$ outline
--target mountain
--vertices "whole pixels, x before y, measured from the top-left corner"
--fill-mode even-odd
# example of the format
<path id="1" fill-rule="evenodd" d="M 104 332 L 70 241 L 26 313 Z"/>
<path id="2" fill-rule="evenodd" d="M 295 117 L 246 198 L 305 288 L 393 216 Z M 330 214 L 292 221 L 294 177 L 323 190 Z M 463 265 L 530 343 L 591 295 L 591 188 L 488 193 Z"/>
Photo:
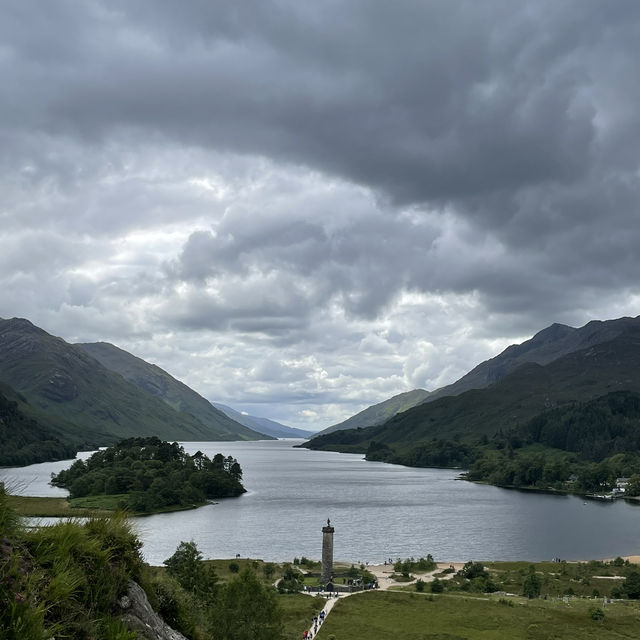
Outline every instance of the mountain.
<path id="1" fill-rule="evenodd" d="M 520 344 L 510 346 L 498 355 L 480 364 L 454 383 L 433 391 L 424 402 L 430 402 L 447 395 L 457 395 L 471 389 L 482 389 L 501 379 L 525 363 L 533 363 L 545 365 L 565 355 L 612 339 L 629 329 L 640 328 L 640 316 L 633 318 L 625 317 L 618 319 L 603 321 L 591 321 L 579 329 L 556 323 L 540 331 L 530 339 Z"/>
<path id="2" fill-rule="evenodd" d="M 397 414 L 421 403 L 430 395 L 430 392 L 420 389 L 416 389 L 411 391 L 402 393 L 375 405 L 369 407 L 340 423 L 332 425 L 323 430 L 317 435 L 321 435 L 340 430 L 373 426 L 382 424 Z"/>
<path id="3" fill-rule="evenodd" d="M 345 421 L 322 430 L 318 435 L 323 435 L 340 429 L 361 428 L 382 424 L 397 414 L 419 404 L 429 403 L 446 396 L 456 396 L 473 389 L 483 389 L 501 379 L 525 363 L 533 363 L 545 365 L 567 354 L 614 338 L 629 329 L 640 328 L 640 316 L 633 318 L 625 317 L 618 319 L 603 321 L 591 321 L 581 328 L 574 328 L 566 325 L 555 323 L 537 333 L 530 339 L 520 344 L 510 346 L 498 355 L 481 363 L 455 382 L 430 392 L 419 389 L 405 393 L 368 408 Z M 406 396 L 406 404 L 402 399 Z"/>
<path id="4" fill-rule="evenodd" d="M 108 369 L 120 375 L 126 380 L 145 392 L 162 401 L 177 411 L 192 415 L 204 425 L 223 435 L 223 439 L 244 440 L 270 439 L 270 435 L 265 437 L 264 432 L 258 432 L 213 406 L 209 401 L 156 365 L 147 362 L 109 343 L 99 342 L 74 345 L 80 348 Z"/>
<path id="5" fill-rule="evenodd" d="M 527 362 L 484 389 L 473 389 L 456 396 L 445 396 L 417 406 L 397 415 L 381 426 L 338 432 L 314 438 L 305 447 L 352 451 L 366 451 L 372 442 L 394 450 L 397 458 L 434 439 L 451 439 L 463 442 L 473 442 L 483 435 L 491 436 L 500 431 L 520 427 L 536 416 L 548 410 L 575 402 L 584 402 L 617 391 L 640 392 L 640 327 L 637 322 L 621 322 L 614 331 L 608 331 L 615 325 L 595 325 L 598 335 L 613 338 L 567 354 L 544 365 Z"/>
<path id="6" fill-rule="evenodd" d="M 73 443 L 82 442 L 92 445 L 112 443 L 124 437 L 155 435 L 167 440 L 232 440 L 238 438 L 227 431 L 204 424 L 191 414 L 180 412 L 106 368 L 82 349 L 49 334 L 27 320 L 14 318 L 10 320 L 0 319 L 0 381 L 9 385 L 23 396 L 30 407 L 42 415 L 52 416 L 60 424 L 67 422 L 73 424 L 73 430 L 66 435 Z"/>
<path id="7" fill-rule="evenodd" d="M 313 436 L 314 433 L 300 429 L 287 426 L 269 419 L 243 414 L 223 404 L 213 402 L 212 405 L 234 420 L 260 433 L 277 438 L 303 438 L 307 439 Z"/>

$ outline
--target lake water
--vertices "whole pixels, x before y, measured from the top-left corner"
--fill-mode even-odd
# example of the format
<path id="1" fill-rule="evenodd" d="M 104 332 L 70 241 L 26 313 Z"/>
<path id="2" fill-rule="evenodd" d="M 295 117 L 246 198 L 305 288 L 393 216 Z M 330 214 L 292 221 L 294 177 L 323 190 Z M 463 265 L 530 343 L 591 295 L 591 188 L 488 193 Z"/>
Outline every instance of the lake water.
<path id="1" fill-rule="evenodd" d="M 236 457 L 243 468 L 246 494 L 193 510 L 131 519 L 143 543 L 143 554 L 150 564 L 160 564 L 173 553 L 180 541 L 194 540 L 206 558 L 254 557 L 272 561 L 292 560 L 294 556 L 320 559 L 323 527 L 328 517 L 335 528 L 334 553 L 336 560 L 377 563 L 389 558 L 432 555 L 438 561 L 495 560 L 593 559 L 640 553 L 640 507 L 624 501 L 607 502 L 587 501 L 577 497 L 514 491 L 460 481 L 456 470 L 421 469 L 364 461 L 361 455 L 311 451 L 291 447 L 301 441 L 283 441 L 182 443 L 190 454 L 199 449 L 211 457 L 219 452 Z M 0 470 L 0 478 L 23 495 L 64 495 L 65 491 L 48 486 L 49 474 L 69 466 L 69 461 Z"/>

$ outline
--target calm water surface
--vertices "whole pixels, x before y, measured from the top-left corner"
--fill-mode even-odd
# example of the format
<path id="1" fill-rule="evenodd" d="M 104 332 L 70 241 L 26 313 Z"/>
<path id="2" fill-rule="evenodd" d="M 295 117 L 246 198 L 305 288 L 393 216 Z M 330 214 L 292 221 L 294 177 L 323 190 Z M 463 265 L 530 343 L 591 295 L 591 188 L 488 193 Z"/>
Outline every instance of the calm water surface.
<path id="1" fill-rule="evenodd" d="M 210 457 L 219 452 L 236 457 L 243 469 L 247 494 L 193 510 L 132 519 L 143 544 L 143 552 L 148 563 L 159 564 L 173 553 L 180 540 L 194 540 L 206 558 L 229 558 L 238 554 L 268 560 L 291 560 L 294 556 L 321 557 L 321 528 L 329 517 L 335 527 L 334 558 L 357 562 L 381 562 L 385 559 L 431 554 L 438 560 L 542 560 L 558 556 L 567 559 L 592 559 L 640 553 L 640 507 L 621 501 L 610 503 L 583 500 L 573 496 L 556 496 L 508 490 L 456 480 L 457 470 L 419 469 L 366 461 L 360 455 L 319 452 L 291 448 L 299 440 L 223 443 L 182 443 L 190 454 L 199 449 Z M 24 495 L 64 495 L 64 491 L 47 486 L 50 473 L 69 466 L 69 461 L 0 470 L 0 476 Z"/>

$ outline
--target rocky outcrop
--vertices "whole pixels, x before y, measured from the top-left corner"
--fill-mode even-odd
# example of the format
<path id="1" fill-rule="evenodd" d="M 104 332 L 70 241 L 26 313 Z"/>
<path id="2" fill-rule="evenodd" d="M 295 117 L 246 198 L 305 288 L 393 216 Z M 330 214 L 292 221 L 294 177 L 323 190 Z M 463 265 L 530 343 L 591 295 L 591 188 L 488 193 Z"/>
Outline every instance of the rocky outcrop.
<path id="1" fill-rule="evenodd" d="M 187 640 L 183 635 L 169 627 L 152 608 L 143 589 L 136 582 L 130 582 L 128 587 L 127 594 L 119 599 L 118 603 L 123 612 L 121 618 L 127 626 L 149 640 Z"/>

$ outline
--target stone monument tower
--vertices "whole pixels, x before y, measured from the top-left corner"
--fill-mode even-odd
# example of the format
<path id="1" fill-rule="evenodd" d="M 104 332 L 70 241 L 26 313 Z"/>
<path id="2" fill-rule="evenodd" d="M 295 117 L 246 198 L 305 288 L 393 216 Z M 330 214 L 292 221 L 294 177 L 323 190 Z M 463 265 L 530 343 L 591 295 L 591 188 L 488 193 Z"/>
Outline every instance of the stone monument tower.
<path id="1" fill-rule="evenodd" d="M 330 523 L 329 518 L 327 521 L 327 525 L 322 528 L 323 535 L 322 548 L 322 559 L 321 582 L 325 584 L 329 583 L 331 581 L 333 573 L 333 540 L 334 528 Z"/>

